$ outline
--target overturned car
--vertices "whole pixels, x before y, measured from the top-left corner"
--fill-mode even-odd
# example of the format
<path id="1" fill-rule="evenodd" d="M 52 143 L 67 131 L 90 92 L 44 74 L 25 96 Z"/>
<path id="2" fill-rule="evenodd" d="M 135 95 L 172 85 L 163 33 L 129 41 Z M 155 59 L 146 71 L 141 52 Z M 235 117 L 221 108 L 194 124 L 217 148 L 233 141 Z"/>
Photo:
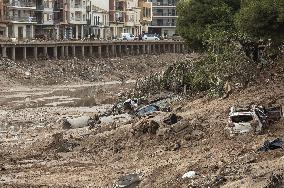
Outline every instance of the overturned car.
<path id="1" fill-rule="evenodd" d="M 253 105 L 249 107 L 240 108 L 234 106 L 230 108 L 228 127 L 231 136 L 232 135 L 241 133 L 245 133 L 253 131 L 255 133 L 261 133 L 262 130 L 269 125 L 275 122 L 280 120 L 283 117 L 282 108 L 281 106 L 268 107 Z"/>

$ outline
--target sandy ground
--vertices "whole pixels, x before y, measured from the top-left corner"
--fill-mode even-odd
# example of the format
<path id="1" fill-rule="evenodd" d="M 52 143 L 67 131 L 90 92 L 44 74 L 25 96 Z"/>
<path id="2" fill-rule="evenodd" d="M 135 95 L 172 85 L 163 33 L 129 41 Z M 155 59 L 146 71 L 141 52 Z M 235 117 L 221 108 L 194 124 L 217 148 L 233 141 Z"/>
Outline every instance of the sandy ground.
<path id="1" fill-rule="evenodd" d="M 70 84 L 51 86 L 27 86 L 2 78 L 1 80 L 8 81 L 9 87 L 2 87 L 0 94 L 1 107 L 0 112 L 0 187 L 96 187 L 111 188 L 123 174 L 138 173 L 142 176 L 141 181 L 137 187 L 157 187 L 161 188 L 200 187 L 284 187 L 284 150 L 280 149 L 266 152 L 257 152 L 258 148 L 263 145 L 264 141 L 283 137 L 284 131 L 284 120 L 270 126 L 259 136 L 252 133 L 230 137 L 225 129 L 227 124 L 229 108 L 233 105 L 262 104 L 275 103 L 284 106 L 284 89 L 283 72 L 275 76 L 265 78 L 263 82 L 253 85 L 242 91 L 236 91 L 227 99 L 214 99 L 204 98 L 192 100 L 184 99 L 172 103 L 173 112 L 182 117 L 181 121 L 171 127 L 159 121 L 170 113 L 159 113 L 153 118 L 157 121 L 159 126 L 157 130 L 151 131 L 140 122 L 149 122 L 150 119 L 140 120 L 136 118 L 124 123 L 118 123 L 104 124 L 97 128 L 90 130 L 86 127 L 77 129 L 63 130 L 60 121 L 63 117 L 72 116 L 90 115 L 103 112 L 111 108 L 112 101 L 109 97 L 131 88 L 131 84 L 124 84 L 111 82 L 107 85 L 100 85 L 100 92 L 91 84 L 84 87 L 76 84 Z M 195 178 L 181 179 L 182 175 L 188 171 L 196 171 Z M 100 95 L 96 101 L 88 101 L 85 97 Z M 61 134 L 62 138 L 56 139 L 57 132 Z M 69 100 L 69 104 L 59 102 Z M 80 103 L 75 101 L 82 99 Z"/>

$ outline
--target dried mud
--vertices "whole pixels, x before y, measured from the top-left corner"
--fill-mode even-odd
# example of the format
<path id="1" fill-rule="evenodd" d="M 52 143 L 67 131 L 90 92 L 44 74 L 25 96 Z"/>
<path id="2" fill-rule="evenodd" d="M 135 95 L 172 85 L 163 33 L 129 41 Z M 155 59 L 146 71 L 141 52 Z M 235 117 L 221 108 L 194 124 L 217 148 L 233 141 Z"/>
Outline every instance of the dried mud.
<path id="1" fill-rule="evenodd" d="M 173 103 L 174 112 L 183 119 L 173 127 L 174 131 L 160 121 L 157 116 L 166 117 L 169 113 L 160 113 L 155 117 L 145 120 L 135 119 L 121 124 L 105 124 L 95 129 L 82 128 L 67 130 L 62 130 L 59 121 L 62 117 L 71 116 L 90 115 L 105 111 L 111 107 L 112 101 L 103 103 L 105 94 L 102 94 L 95 107 L 84 107 L 80 105 L 45 106 L 51 101 L 38 105 L 26 105 L 39 98 L 55 96 L 68 96 L 72 98 L 80 98 L 80 90 L 74 90 L 74 85 L 66 85 L 58 91 L 54 91 L 59 86 L 48 86 L 34 87 L 8 81 L 9 87 L 2 87 L 0 98 L 3 103 L 0 110 L 1 135 L 0 140 L 0 187 L 112 187 L 122 175 L 137 173 L 143 174 L 142 180 L 137 187 L 181 188 L 188 187 L 284 187 L 284 153 L 283 149 L 258 153 L 257 149 L 267 140 L 279 137 L 283 139 L 284 129 L 284 120 L 270 126 L 260 135 L 247 134 L 230 137 L 225 130 L 230 106 L 235 105 L 260 104 L 277 103 L 284 106 L 284 84 L 283 73 L 279 72 L 277 76 L 263 75 L 263 79 L 258 83 L 240 91 L 236 91 L 226 99 L 211 98 L 185 99 Z M 123 89 L 120 83 L 101 87 L 110 96 L 115 95 Z M 182 175 L 188 171 L 196 171 L 196 176 L 191 179 L 181 179 Z M 21 108 L 15 105 L 15 101 L 24 101 Z M 159 122 L 154 124 L 155 129 L 148 129 L 152 121 Z M 131 89 L 131 85 L 124 86 L 124 90 Z M 29 95 L 23 97 L 23 93 Z M 31 99 L 26 101 L 27 96 Z"/>

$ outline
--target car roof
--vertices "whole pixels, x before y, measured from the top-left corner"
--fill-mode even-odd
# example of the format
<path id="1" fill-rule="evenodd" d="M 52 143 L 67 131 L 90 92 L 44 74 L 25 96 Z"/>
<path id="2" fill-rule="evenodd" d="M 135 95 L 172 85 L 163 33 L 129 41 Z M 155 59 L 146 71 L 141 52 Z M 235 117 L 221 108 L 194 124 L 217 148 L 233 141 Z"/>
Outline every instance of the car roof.
<path id="1" fill-rule="evenodd" d="M 251 112 L 234 112 L 230 113 L 230 116 L 235 116 L 246 115 L 253 116 L 253 113 Z"/>

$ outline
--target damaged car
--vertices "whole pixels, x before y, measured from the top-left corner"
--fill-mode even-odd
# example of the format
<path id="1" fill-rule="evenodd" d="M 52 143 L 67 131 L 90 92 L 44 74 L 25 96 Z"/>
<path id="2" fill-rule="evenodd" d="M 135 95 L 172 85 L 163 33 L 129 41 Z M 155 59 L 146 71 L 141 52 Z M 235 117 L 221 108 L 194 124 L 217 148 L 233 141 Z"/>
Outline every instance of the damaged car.
<path id="1" fill-rule="evenodd" d="M 280 106 L 270 107 L 266 107 L 254 105 L 251 105 L 253 106 L 241 108 L 233 106 L 230 110 L 229 117 L 228 128 L 230 132 L 230 135 L 245 133 L 249 132 L 260 133 L 266 127 L 271 124 L 280 120 L 283 116 L 282 107 Z"/>

